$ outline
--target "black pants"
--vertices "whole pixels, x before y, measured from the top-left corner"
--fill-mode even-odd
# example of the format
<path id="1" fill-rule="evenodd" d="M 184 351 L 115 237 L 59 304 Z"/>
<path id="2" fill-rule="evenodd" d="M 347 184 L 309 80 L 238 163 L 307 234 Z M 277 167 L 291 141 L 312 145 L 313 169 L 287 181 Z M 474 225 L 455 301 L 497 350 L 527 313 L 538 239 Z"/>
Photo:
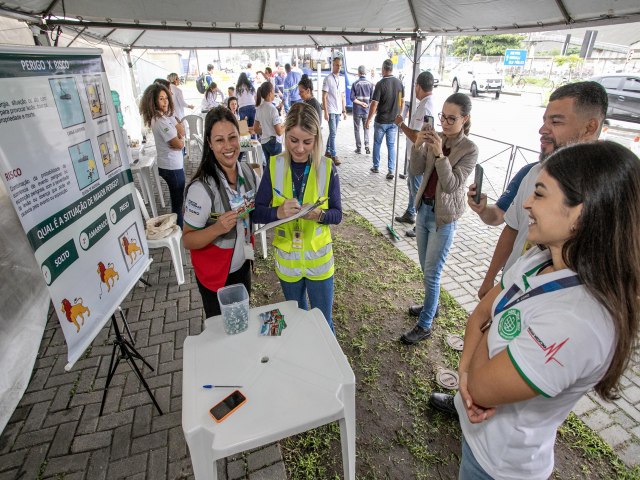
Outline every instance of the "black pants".
<path id="1" fill-rule="evenodd" d="M 196 278 L 198 287 L 202 297 L 205 314 L 205 318 L 209 318 L 214 316 L 221 315 L 221 311 L 217 296 L 217 292 L 213 292 L 201 284 L 199 280 Z M 251 294 L 251 262 L 247 260 L 240 269 L 232 273 L 229 273 L 225 286 L 241 283 L 245 285 L 248 293 Z"/>

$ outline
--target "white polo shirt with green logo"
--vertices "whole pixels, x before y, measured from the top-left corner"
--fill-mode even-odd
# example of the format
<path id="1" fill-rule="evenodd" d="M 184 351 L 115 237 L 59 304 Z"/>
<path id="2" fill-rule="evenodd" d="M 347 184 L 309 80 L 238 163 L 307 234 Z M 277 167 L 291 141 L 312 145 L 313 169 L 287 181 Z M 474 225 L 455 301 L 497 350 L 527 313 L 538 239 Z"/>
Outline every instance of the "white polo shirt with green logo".
<path id="1" fill-rule="evenodd" d="M 479 424 L 471 424 L 464 410 L 460 396 L 456 395 L 455 401 L 463 433 L 477 461 L 489 475 L 497 479 L 546 479 L 551 475 L 554 463 L 554 446 L 557 428 L 566 418 L 577 401 L 603 377 L 611 361 L 615 344 L 615 334 L 610 315 L 591 295 L 583 285 L 579 285 L 538 295 L 516 304 L 495 315 L 488 336 L 489 354 L 491 358 L 506 348 L 513 365 L 523 378 L 539 395 L 529 400 L 498 406 L 493 417 Z M 513 283 L 521 289 L 508 303 L 539 286 L 548 282 L 575 275 L 568 269 L 537 276 L 538 268 L 550 259 L 550 253 L 534 247 L 519 259 L 503 276 L 503 290 L 493 304 L 492 312 Z"/>

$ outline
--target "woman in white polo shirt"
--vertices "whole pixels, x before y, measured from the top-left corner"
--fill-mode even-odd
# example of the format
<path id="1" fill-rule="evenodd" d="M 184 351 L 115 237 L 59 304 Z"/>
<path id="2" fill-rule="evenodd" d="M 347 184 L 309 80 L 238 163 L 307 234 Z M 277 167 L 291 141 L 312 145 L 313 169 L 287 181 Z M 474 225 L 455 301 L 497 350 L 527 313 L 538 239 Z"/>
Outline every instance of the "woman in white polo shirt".
<path id="1" fill-rule="evenodd" d="M 282 152 L 282 135 L 284 132 L 283 122 L 276 108 L 272 103 L 275 97 L 275 93 L 273 85 L 269 82 L 263 82 L 257 90 L 256 113 L 254 125 L 254 130 L 256 134 L 260 135 L 260 140 L 265 159 L 264 167 L 266 167 L 270 158 Z"/>
<path id="2" fill-rule="evenodd" d="M 157 154 L 157 162 L 159 174 L 167 184 L 171 201 L 171 212 L 177 214 L 177 223 L 182 229 L 183 223 L 183 210 L 185 179 L 183 153 L 185 132 L 184 127 L 174 115 L 174 108 L 171 94 L 169 88 L 159 83 L 155 83 L 146 88 L 140 103 L 140 111 L 145 125 L 151 128 L 153 132 Z"/>
<path id="3" fill-rule="evenodd" d="M 619 386 L 619 380 L 637 343 L 640 306 L 640 161 L 627 149 L 611 141 L 570 146 L 558 151 L 546 161 L 537 181 L 534 192 L 524 204 L 530 218 L 528 241 L 537 245 L 520 258 L 504 275 L 502 283 L 491 290 L 470 316 L 465 333 L 465 344 L 459 368 L 461 389 L 454 399 L 464 436 L 459 479 L 546 479 L 552 474 L 554 462 L 553 452 L 557 429 L 580 398 L 591 389 L 607 401 L 613 398 Z"/>

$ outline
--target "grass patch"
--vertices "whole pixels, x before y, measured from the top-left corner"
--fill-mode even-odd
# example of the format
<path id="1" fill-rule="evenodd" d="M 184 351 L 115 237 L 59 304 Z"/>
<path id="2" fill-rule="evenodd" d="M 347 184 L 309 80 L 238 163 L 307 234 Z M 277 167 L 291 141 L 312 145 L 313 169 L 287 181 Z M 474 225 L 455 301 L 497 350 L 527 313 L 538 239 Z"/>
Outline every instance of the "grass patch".
<path id="1" fill-rule="evenodd" d="M 352 212 L 346 212 L 340 225 L 332 227 L 336 272 L 333 316 L 338 341 L 348 359 L 356 377 L 356 420 L 357 478 L 370 480 L 397 479 L 457 478 L 461 436 L 458 422 L 430 409 L 427 401 L 432 391 L 442 391 L 435 381 L 437 367 L 456 369 L 461 355 L 446 345 L 447 333 L 463 335 L 468 314 L 444 289 L 440 298 L 440 314 L 434 321 L 432 339 L 411 348 L 399 342 L 400 334 L 414 326 L 416 318 L 408 316 L 408 306 L 423 301 L 424 290 L 421 269 L 362 217 Z M 292 480 L 343 478 L 342 455 L 338 423 L 334 423 L 281 441 L 288 478 Z M 571 416 L 557 440 L 564 455 L 556 460 L 556 475 L 560 478 L 638 478 L 600 441 L 596 458 L 592 459 L 593 452 L 578 446 L 590 444 L 585 439 L 598 436 L 588 430 L 580 435 L 565 433 L 577 429 Z M 278 302 L 283 299 L 271 258 L 255 262 L 259 273 L 252 296 L 256 299 L 269 298 L 261 304 Z"/>

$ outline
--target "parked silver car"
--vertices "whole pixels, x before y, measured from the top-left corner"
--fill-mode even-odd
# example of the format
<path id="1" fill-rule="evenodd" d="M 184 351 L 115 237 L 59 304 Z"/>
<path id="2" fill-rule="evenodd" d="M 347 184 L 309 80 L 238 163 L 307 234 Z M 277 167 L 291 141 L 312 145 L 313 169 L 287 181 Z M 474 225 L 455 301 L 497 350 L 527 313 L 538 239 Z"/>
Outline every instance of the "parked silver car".
<path id="1" fill-rule="evenodd" d="M 502 76 L 493 65 L 486 62 L 463 62 L 451 70 L 453 91 L 457 93 L 459 89 L 468 89 L 474 98 L 480 93 L 495 93 L 495 98 L 499 98 L 503 85 Z"/>

